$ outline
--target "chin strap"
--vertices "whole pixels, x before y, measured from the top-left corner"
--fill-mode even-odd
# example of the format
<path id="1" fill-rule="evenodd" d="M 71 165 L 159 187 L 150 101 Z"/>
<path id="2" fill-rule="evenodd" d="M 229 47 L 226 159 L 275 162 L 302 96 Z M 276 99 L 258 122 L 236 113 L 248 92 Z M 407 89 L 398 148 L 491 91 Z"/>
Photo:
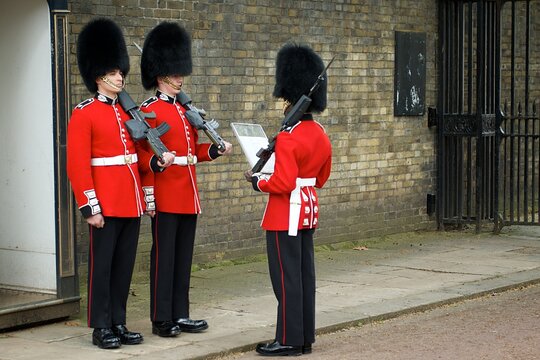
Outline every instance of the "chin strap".
<path id="1" fill-rule="evenodd" d="M 290 110 L 292 104 L 287 100 L 284 100 L 283 107 L 283 112 L 285 116 Z"/>
<path id="2" fill-rule="evenodd" d="M 179 85 L 181 86 L 178 86 L 171 82 L 171 81 L 168 76 L 165 76 L 162 78 L 164 83 L 165 83 L 175 90 L 180 91 L 182 87 L 182 84 Z"/>
<path id="3" fill-rule="evenodd" d="M 102 75 L 101 80 L 111 87 L 116 90 L 121 90 L 124 88 L 125 84 L 125 79 L 123 76 L 122 81 L 122 86 L 120 87 L 116 86 L 108 77 Z"/>

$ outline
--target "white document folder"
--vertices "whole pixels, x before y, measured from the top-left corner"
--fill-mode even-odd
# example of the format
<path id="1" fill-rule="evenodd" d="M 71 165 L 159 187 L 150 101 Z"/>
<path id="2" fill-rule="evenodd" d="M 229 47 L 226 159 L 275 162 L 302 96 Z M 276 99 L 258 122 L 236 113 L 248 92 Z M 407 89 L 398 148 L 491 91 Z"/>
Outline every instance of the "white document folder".
<path id="1" fill-rule="evenodd" d="M 251 168 L 258 162 L 259 158 L 256 154 L 262 148 L 266 148 L 269 142 L 262 126 L 258 124 L 240 123 L 231 123 L 232 130 L 240 145 L 246 157 Z M 274 172 L 275 154 L 273 153 L 270 158 L 261 171 L 263 173 L 270 174 Z"/>

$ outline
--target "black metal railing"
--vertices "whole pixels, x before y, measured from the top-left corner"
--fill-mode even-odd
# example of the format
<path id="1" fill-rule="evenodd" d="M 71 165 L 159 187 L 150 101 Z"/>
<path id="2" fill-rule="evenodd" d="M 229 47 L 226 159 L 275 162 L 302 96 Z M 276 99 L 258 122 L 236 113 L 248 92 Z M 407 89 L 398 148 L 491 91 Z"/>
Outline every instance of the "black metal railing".
<path id="1" fill-rule="evenodd" d="M 539 75 L 530 73 L 531 64 L 538 65 L 539 51 L 538 40 L 540 21 L 532 16 L 531 4 L 537 11 L 539 2 L 531 0 L 446 0 L 439 1 L 439 90 L 435 120 L 429 122 L 438 126 L 437 179 L 437 220 L 440 229 L 447 224 L 475 224 L 478 232 L 483 222 L 494 223 L 496 229 L 508 224 L 540 224 L 540 166 L 540 125 L 535 104 L 530 107 L 529 100 L 534 89 L 538 95 Z M 501 94 L 509 97 L 509 105 L 501 106 Z M 523 109 L 516 99 L 523 99 Z"/>
<path id="2" fill-rule="evenodd" d="M 540 225 L 540 118 L 538 114 L 536 101 L 527 109 L 523 109 L 521 103 L 518 104 L 516 113 L 503 117 L 501 126 L 500 141 L 500 183 L 501 188 L 499 194 L 499 227 L 515 224 L 526 225 Z M 506 104 L 504 114 L 509 109 Z"/>

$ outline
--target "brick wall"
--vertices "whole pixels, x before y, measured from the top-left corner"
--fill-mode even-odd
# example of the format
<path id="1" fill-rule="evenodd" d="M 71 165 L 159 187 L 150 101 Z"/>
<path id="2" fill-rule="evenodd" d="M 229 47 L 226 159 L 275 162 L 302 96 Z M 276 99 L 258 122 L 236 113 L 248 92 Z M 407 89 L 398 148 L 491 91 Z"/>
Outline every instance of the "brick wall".
<path id="1" fill-rule="evenodd" d="M 264 236 L 259 226 L 267 196 L 254 193 L 242 175 L 248 167 L 228 124 L 233 121 L 261 123 L 270 136 L 277 131 L 281 118 L 281 103 L 272 98 L 275 55 L 287 40 L 310 44 L 327 63 L 334 54 L 339 56 L 329 71 L 329 98 L 327 110 L 317 118 L 326 128 L 333 145 L 333 172 L 325 188 L 319 192 L 322 206 L 321 227 L 315 236 L 318 244 L 357 240 L 375 236 L 435 227 L 434 221 L 426 216 L 426 193 L 435 191 L 435 131 L 427 128 L 427 115 L 416 117 L 393 117 L 394 55 L 394 31 L 417 31 L 427 33 L 426 105 L 434 106 L 436 102 L 436 67 L 437 6 L 435 0 L 372 0 L 306 1 L 220 0 L 182 1 L 148 0 L 70 0 L 71 18 L 71 101 L 73 106 L 89 95 L 83 85 L 76 66 L 75 41 L 82 26 L 97 15 L 113 18 L 124 30 L 131 60 L 127 91 L 139 102 L 151 95 L 140 86 L 139 53 L 132 43 L 143 44 L 145 33 L 162 20 L 179 20 L 192 34 L 194 72 L 186 79 L 185 89 L 197 106 L 202 107 L 220 122 L 220 134 L 235 146 L 234 156 L 198 165 L 203 213 L 200 217 L 196 242 L 196 260 L 231 258 L 264 251 Z M 144 219 L 142 226 L 138 267 L 147 267 L 150 242 L 148 219 Z M 80 226 L 78 253 L 81 264 L 86 261 L 87 235 L 84 226 Z"/>

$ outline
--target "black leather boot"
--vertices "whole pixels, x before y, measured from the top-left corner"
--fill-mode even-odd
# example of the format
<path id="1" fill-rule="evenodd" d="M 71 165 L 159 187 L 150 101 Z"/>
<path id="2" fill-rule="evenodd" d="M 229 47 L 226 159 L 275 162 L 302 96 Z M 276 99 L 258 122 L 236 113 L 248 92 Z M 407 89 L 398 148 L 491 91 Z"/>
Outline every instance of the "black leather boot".
<path id="1" fill-rule="evenodd" d="M 159 321 L 157 322 L 153 322 L 152 325 L 152 333 L 157 335 L 161 337 L 173 337 L 178 335 L 182 332 L 179 326 L 171 321 Z"/>
<path id="2" fill-rule="evenodd" d="M 303 351 L 303 346 L 281 345 L 277 340 L 272 343 L 264 343 L 258 344 L 256 348 L 256 352 L 264 356 L 288 356 L 292 355 L 293 356 L 302 355 Z"/>
<path id="3" fill-rule="evenodd" d="M 119 337 L 115 335 L 111 328 L 95 328 L 92 335 L 92 340 L 93 344 L 103 349 L 113 349 L 118 348 L 122 345 Z"/>
<path id="4" fill-rule="evenodd" d="M 182 331 L 192 333 L 196 333 L 201 332 L 207 329 L 208 327 L 208 323 L 204 320 L 194 320 L 187 318 L 179 318 L 181 319 L 176 319 L 174 322 L 179 326 Z"/>
<path id="5" fill-rule="evenodd" d="M 114 325 L 112 329 L 115 335 L 120 338 L 120 340 L 122 344 L 131 345 L 139 344 L 143 342 L 143 337 L 141 333 L 133 332 L 129 331 L 125 325 Z"/>

